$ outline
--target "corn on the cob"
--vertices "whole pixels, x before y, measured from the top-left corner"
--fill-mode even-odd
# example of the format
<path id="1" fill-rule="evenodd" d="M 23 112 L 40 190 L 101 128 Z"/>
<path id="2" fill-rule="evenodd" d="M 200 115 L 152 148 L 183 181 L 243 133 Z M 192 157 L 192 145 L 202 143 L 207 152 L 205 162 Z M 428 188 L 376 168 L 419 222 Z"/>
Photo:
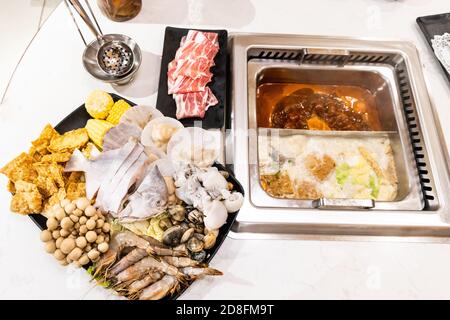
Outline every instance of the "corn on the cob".
<path id="1" fill-rule="evenodd" d="M 95 90 L 90 93 L 85 102 L 85 106 L 88 113 L 95 119 L 106 119 L 110 111 L 114 104 L 112 97 L 107 93 L 103 91 L 99 90 Z"/>
<path id="2" fill-rule="evenodd" d="M 105 135 L 114 125 L 104 120 L 92 119 L 91 119 L 87 121 L 86 127 L 89 137 L 98 147 L 102 148 L 103 143 L 103 139 Z"/>
<path id="3" fill-rule="evenodd" d="M 121 99 L 114 103 L 113 107 L 112 107 L 106 120 L 111 123 L 115 125 L 119 124 L 120 119 L 125 112 L 130 108 L 130 105 L 125 101 Z"/>

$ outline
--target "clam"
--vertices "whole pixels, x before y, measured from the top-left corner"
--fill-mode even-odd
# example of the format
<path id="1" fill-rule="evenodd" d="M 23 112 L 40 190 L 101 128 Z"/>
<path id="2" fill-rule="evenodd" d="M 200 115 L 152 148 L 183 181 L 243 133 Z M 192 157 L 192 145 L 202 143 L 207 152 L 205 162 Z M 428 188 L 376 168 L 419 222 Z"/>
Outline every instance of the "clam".
<path id="1" fill-rule="evenodd" d="M 181 205 L 177 205 L 170 207 L 168 211 L 169 214 L 171 219 L 179 222 L 184 221 L 186 214 L 186 209 Z"/>
<path id="2" fill-rule="evenodd" d="M 187 243 L 187 247 L 190 252 L 197 253 L 203 250 L 204 246 L 204 243 L 198 239 L 194 237 L 191 237 Z"/>
<path id="3" fill-rule="evenodd" d="M 144 146 L 154 148 L 165 154 L 167 150 L 167 145 L 172 136 L 178 131 L 184 127 L 182 123 L 175 119 L 170 117 L 159 117 L 148 122 L 148 123 L 144 128 L 141 135 L 141 142 Z"/>
<path id="4" fill-rule="evenodd" d="M 187 217 L 189 221 L 195 224 L 199 224 L 203 223 L 203 215 L 200 211 L 195 209 L 189 212 Z"/>
<path id="5" fill-rule="evenodd" d="M 194 233 L 193 237 L 194 237 L 201 241 L 204 241 L 205 235 L 204 235 L 200 233 Z"/>
<path id="6" fill-rule="evenodd" d="M 204 261 L 206 257 L 206 252 L 204 250 L 194 253 L 192 253 L 191 256 L 192 259 L 197 261 L 200 262 Z"/>
<path id="7" fill-rule="evenodd" d="M 230 175 L 228 171 L 224 171 L 222 170 L 218 172 L 225 178 L 228 179 Z"/>
<path id="8" fill-rule="evenodd" d="M 169 246 L 171 247 L 175 247 L 179 245 L 182 237 L 184 233 L 184 229 L 179 226 L 173 226 L 166 230 L 163 234 L 162 240 L 164 244 Z"/>
<path id="9" fill-rule="evenodd" d="M 210 231 L 204 236 L 203 240 L 205 249 L 209 249 L 211 248 L 215 245 L 217 237 L 219 233 L 219 231 L 217 230 L 214 230 Z"/>
<path id="10" fill-rule="evenodd" d="M 180 243 L 184 243 L 188 241 L 194 234 L 195 233 L 195 229 L 193 228 L 188 228 L 190 229 L 186 230 L 181 238 Z"/>

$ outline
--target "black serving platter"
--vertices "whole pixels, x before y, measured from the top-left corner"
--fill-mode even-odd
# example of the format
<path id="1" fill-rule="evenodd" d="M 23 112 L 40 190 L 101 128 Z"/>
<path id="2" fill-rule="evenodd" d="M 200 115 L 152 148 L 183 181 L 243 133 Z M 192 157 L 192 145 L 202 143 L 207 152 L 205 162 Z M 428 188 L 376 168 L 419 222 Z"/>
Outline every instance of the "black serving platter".
<path id="1" fill-rule="evenodd" d="M 176 105 L 172 95 L 168 94 L 167 74 L 168 68 L 168 64 L 174 59 L 176 52 L 180 45 L 181 38 L 187 34 L 189 30 L 196 30 L 208 32 L 214 32 L 218 34 L 218 39 L 220 48 L 214 60 L 215 64 L 210 70 L 213 74 L 212 80 L 208 85 L 218 100 L 218 104 L 209 108 L 206 113 L 204 118 L 189 118 L 180 120 L 185 127 L 194 126 L 194 121 L 202 121 L 202 126 L 204 129 L 223 128 L 225 114 L 227 91 L 227 48 L 228 34 L 226 30 L 211 30 L 189 29 L 170 27 L 166 27 L 165 33 L 163 50 L 161 64 L 157 102 L 156 106 L 164 115 L 175 118 L 176 114 Z"/>
<path id="2" fill-rule="evenodd" d="M 55 126 L 55 129 L 61 134 L 62 134 L 68 131 L 84 127 L 91 117 L 87 112 L 84 104 L 83 104 L 71 113 Z M 217 252 L 228 234 L 237 216 L 238 212 L 229 214 L 225 225 L 221 227 L 214 247 L 208 250 L 205 250 L 207 254 L 205 262 L 210 264 L 210 262 Z M 232 183 L 234 192 L 235 191 L 241 192 L 244 196 L 244 190 L 242 186 L 234 176 L 232 172 L 219 163 L 215 163 L 214 166 L 220 170 L 227 171 L 229 175 L 228 181 Z M 46 227 L 46 218 L 40 214 L 33 214 L 29 216 L 38 227 L 43 231 Z M 132 106 L 135 106 L 136 104 L 116 94 L 110 93 L 110 94 L 115 102 L 122 99 L 124 100 Z M 181 289 L 174 295 L 165 299 L 177 299 L 188 287 L 188 285 L 183 285 Z"/>
<path id="3" fill-rule="evenodd" d="M 425 37 L 427 42 L 432 50 L 433 50 L 431 41 L 435 35 L 441 35 L 445 33 L 450 33 L 450 13 L 439 14 L 419 17 L 416 20 L 416 21 Z M 450 75 L 445 68 L 436 57 L 442 68 L 447 78 L 450 83 Z"/>

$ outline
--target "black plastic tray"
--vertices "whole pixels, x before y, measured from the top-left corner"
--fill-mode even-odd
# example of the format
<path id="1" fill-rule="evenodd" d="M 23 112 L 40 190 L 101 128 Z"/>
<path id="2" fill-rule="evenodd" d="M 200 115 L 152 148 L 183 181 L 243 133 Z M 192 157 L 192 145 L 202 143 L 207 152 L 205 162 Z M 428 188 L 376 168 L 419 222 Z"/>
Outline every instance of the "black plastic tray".
<path id="1" fill-rule="evenodd" d="M 61 134 L 62 134 L 68 131 L 84 127 L 91 117 L 87 112 L 83 104 L 71 113 L 55 126 L 55 129 Z M 218 237 L 214 247 L 206 251 L 207 253 L 206 262 L 209 263 L 215 255 L 229 232 L 237 216 L 238 212 L 229 214 L 226 224 L 220 228 Z M 240 192 L 244 195 L 244 191 L 242 186 L 234 176 L 232 172 L 219 163 L 215 163 L 214 166 L 221 170 L 229 172 L 229 177 L 227 180 L 233 184 L 233 190 Z M 46 227 L 46 218 L 40 214 L 33 214 L 29 216 L 38 227 L 43 231 Z M 136 104 L 115 94 L 110 93 L 114 101 L 122 99 L 128 102 L 130 105 L 135 106 Z M 181 290 L 174 295 L 166 299 L 176 299 L 186 290 L 188 286 L 183 286 Z"/>
<path id="2" fill-rule="evenodd" d="M 419 17 L 416 20 L 416 21 L 425 37 L 427 42 L 432 50 L 433 50 L 431 41 L 435 35 L 441 35 L 445 33 L 450 33 L 450 13 L 439 14 Z M 447 78 L 450 83 L 450 75 L 445 68 L 436 57 L 442 68 Z"/>
<path id="3" fill-rule="evenodd" d="M 194 126 L 194 121 L 202 121 L 202 127 L 206 129 L 217 128 L 222 128 L 224 123 L 225 112 L 227 92 L 227 42 L 228 34 L 226 30 L 214 30 L 186 29 L 170 27 L 166 27 L 164 41 L 163 53 L 162 54 L 158 93 L 156 106 L 164 115 L 175 118 L 176 114 L 176 105 L 172 95 L 168 94 L 167 74 L 168 68 L 168 64 L 174 59 L 176 52 L 180 45 L 181 38 L 187 34 L 189 30 L 195 30 L 218 33 L 218 39 L 220 48 L 214 60 L 215 64 L 211 69 L 213 76 L 212 80 L 208 85 L 218 100 L 218 104 L 209 108 L 206 113 L 204 118 L 189 118 L 179 120 L 186 126 Z"/>

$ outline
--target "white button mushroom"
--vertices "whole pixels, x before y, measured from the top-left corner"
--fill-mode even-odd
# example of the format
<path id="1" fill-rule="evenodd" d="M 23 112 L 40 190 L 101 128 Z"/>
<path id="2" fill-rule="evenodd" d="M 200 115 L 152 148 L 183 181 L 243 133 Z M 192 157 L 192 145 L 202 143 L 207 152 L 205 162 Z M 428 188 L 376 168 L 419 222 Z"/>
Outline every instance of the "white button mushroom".
<path id="1" fill-rule="evenodd" d="M 235 212 L 239 210 L 242 206 L 244 201 L 244 199 L 243 195 L 239 192 L 233 192 L 228 198 L 224 200 L 224 204 L 229 214 L 230 213 Z"/>

